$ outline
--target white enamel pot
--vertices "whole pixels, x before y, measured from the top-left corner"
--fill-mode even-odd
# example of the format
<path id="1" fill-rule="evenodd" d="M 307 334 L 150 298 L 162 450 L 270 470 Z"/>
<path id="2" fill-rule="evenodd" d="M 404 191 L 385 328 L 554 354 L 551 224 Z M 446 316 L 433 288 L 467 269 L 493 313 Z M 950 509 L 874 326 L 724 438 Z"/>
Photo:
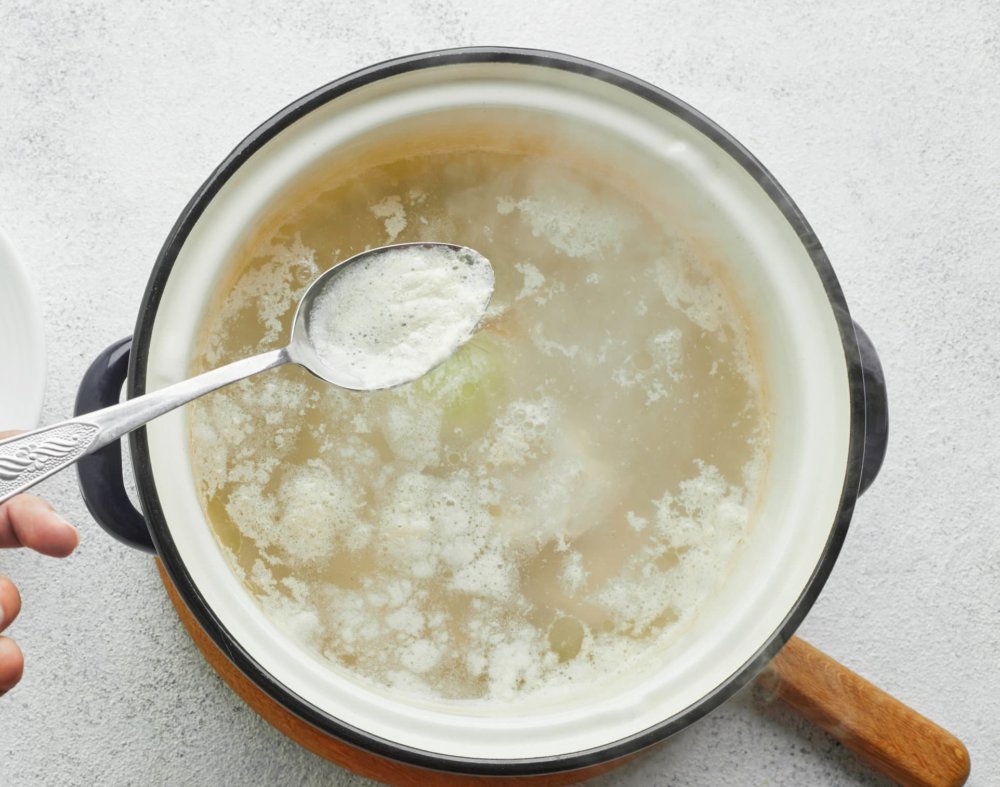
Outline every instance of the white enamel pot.
<path id="1" fill-rule="evenodd" d="M 724 584 L 685 633 L 664 649 L 652 669 L 614 678 L 555 704 L 540 699 L 462 709 L 370 690 L 326 667 L 269 623 L 231 571 L 198 502 L 189 456 L 185 412 L 177 411 L 132 434 L 130 446 L 142 512 L 132 509 L 122 489 L 119 446 L 113 446 L 79 465 L 84 496 L 98 521 L 124 542 L 157 553 L 185 603 L 214 642 L 255 685 L 297 716 L 323 732 L 378 755 L 422 767 L 467 774 L 530 775 L 577 769 L 627 756 L 669 736 L 712 710 L 752 679 L 789 638 L 816 599 L 843 542 L 856 499 L 874 478 L 884 456 L 887 428 L 885 389 L 877 357 L 865 335 L 854 325 L 829 260 L 797 207 L 761 164 L 724 130 L 678 99 L 626 74 L 575 58 L 537 51 L 477 47 L 423 54 L 379 64 L 326 85 L 279 112 L 247 137 L 207 180 L 179 217 L 152 271 L 132 340 L 111 346 L 93 365 L 80 390 L 79 413 L 114 401 L 125 377 L 130 398 L 186 377 L 200 314 L 210 297 L 221 267 L 276 194 L 341 145 L 408 118 L 459 109 L 506 107 L 551 113 L 562 122 L 592 124 L 665 162 L 704 226 L 715 230 L 735 263 L 729 273 L 755 312 L 774 412 L 771 462 L 759 518 Z"/>

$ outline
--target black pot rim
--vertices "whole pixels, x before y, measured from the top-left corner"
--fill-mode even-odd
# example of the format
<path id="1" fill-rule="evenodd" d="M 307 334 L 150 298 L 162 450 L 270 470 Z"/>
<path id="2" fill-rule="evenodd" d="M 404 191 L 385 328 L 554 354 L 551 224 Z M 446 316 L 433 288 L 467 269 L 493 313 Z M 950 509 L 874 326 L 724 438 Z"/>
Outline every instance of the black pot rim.
<path id="1" fill-rule="evenodd" d="M 795 231 L 819 274 L 839 329 L 845 356 L 850 396 L 850 427 L 848 459 L 839 507 L 823 552 L 809 581 L 782 623 L 764 645 L 721 685 L 684 710 L 636 734 L 594 748 L 561 755 L 503 760 L 445 755 L 402 745 L 342 722 L 291 691 L 262 668 L 222 624 L 200 594 L 182 560 L 165 521 L 152 473 L 145 428 L 131 433 L 130 444 L 138 493 L 156 550 L 178 593 L 203 629 L 236 666 L 262 690 L 307 723 L 360 749 L 417 767 L 460 774 L 501 776 L 534 775 L 579 769 L 626 757 L 662 740 L 710 712 L 752 680 L 790 638 L 819 595 L 845 539 L 860 485 L 865 431 L 865 399 L 858 346 L 847 304 L 829 261 L 816 236 L 793 201 L 761 163 L 730 134 L 696 110 L 665 91 L 630 75 L 581 58 L 542 50 L 502 47 L 470 47 L 427 52 L 398 58 L 359 70 L 309 93 L 268 119 L 243 140 L 207 179 L 180 214 L 156 260 L 139 311 L 130 360 L 127 390 L 129 398 L 144 394 L 150 337 L 161 297 L 176 257 L 201 214 L 220 188 L 250 156 L 289 125 L 316 108 L 348 92 L 396 74 L 446 65 L 490 62 L 532 65 L 574 72 L 620 87 L 679 117 L 716 143 L 743 167 L 765 191 Z"/>

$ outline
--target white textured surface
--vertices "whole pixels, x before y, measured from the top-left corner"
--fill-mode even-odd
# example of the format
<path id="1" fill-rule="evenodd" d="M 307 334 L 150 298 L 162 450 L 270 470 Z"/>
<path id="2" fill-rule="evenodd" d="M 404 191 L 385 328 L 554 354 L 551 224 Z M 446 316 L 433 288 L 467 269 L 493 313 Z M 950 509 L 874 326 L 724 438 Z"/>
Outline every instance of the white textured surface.
<path id="1" fill-rule="evenodd" d="M 800 634 L 965 739 L 973 757 L 972 785 L 1000 781 L 1000 686 L 995 655 L 1000 649 L 1000 490 L 1000 267 L 1000 8 L 989 2 L 944 5 L 891 0 L 883 4 L 760 2 L 715 12 L 689 3 L 509 2 L 502 5 L 441 0 L 341 4 L 173 3 L 168 10 L 144 4 L 0 2 L 0 222 L 21 252 L 40 292 L 46 323 L 50 378 L 43 421 L 69 414 L 79 378 L 96 352 L 130 331 L 153 259 L 177 214 L 207 174 L 251 128 L 295 97 L 350 70 L 397 54 L 462 44 L 510 44 L 561 50 L 619 67 L 668 89 L 718 121 L 761 158 L 801 206 L 830 254 L 852 309 L 880 350 L 890 390 L 891 443 L 881 476 L 859 505 L 841 559 Z M 28 670 L 21 686 L 0 701 L 0 785 L 179 784 L 362 784 L 360 780 L 297 748 L 254 716 L 209 670 L 180 627 L 149 559 L 106 537 L 86 515 L 71 473 L 45 484 L 42 491 L 82 528 L 82 546 L 66 563 L 10 551 L 0 554 L 0 568 L 21 586 L 25 608 L 11 632 L 25 649 Z M 878 784 L 880 780 L 830 740 L 788 712 L 747 692 L 655 752 L 599 781 L 602 785 Z"/>
<path id="2" fill-rule="evenodd" d="M 13 245 L 0 227 L 0 331 L 0 367 L 4 375 L 4 384 L 0 386 L 0 421 L 8 428 L 30 429 L 37 425 L 43 402 L 46 375 L 45 358 L 45 347 L 40 306 L 30 277 Z"/>

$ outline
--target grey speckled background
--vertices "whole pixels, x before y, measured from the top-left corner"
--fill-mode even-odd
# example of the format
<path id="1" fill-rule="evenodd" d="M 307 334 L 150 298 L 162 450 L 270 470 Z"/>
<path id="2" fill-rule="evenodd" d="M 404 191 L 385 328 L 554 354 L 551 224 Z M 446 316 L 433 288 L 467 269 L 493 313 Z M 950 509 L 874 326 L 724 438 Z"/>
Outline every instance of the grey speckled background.
<path id="1" fill-rule="evenodd" d="M 839 563 L 800 634 L 961 736 L 972 750 L 974 785 L 1000 783 L 1000 691 L 996 655 L 1000 648 L 1000 260 L 1000 7 L 993 2 L 757 2 L 698 8 L 691 2 L 467 2 L 427 0 L 342 3 L 176 2 L 169 4 L 0 0 L 0 222 L 25 256 L 42 297 L 51 364 L 44 418 L 52 421 L 70 412 L 77 382 L 92 357 L 112 340 L 129 333 L 152 261 L 178 212 L 208 173 L 250 129 L 300 94 L 353 69 L 394 55 L 463 44 L 511 44 L 561 50 L 616 66 L 665 87 L 717 120 L 759 156 L 796 199 L 830 253 L 854 313 L 880 349 L 891 391 L 891 447 L 879 482 L 861 502 Z M 12 630 L 28 656 L 25 682 L 0 702 L 0 785 L 349 785 L 363 782 L 296 747 L 251 714 L 211 672 L 179 626 L 149 558 L 118 546 L 89 520 L 70 473 L 46 484 L 44 493 L 82 527 L 82 547 L 67 563 L 11 552 L 0 553 L 0 568 L 22 586 L 25 611 Z M 880 780 L 801 719 L 746 692 L 654 753 L 597 782 L 602 785 L 879 784 Z"/>

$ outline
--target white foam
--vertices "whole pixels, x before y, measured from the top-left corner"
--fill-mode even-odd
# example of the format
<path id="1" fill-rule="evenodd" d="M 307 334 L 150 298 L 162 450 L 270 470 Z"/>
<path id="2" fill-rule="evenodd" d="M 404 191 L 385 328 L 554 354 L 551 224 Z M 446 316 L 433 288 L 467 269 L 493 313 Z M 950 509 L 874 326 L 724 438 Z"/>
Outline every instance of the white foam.
<path id="1" fill-rule="evenodd" d="M 315 252 L 302 244 L 301 239 L 297 235 L 289 245 L 272 245 L 265 251 L 269 258 L 267 263 L 246 273 L 241 277 L 238 296 L 227 298 L 221 305 L 217 320 L 224 326 L 249 307 L 254 307 L 257 318 L 264 330 L 261 342 L 267 345 L 273 344 L 280 338 L 283 329 L 281 317 L 291 310 L 305 292 L 308 284 L 319 273 L 315 260 Z M 205 357 L 208 367 L 219 365 L 222 361 L 219 351 L 223 337 L 217 332 L 209 337 Z"/>
<path id="2" fill-rule="evenodd" d="M 399 196 L 393 195 L 386 198 L 370 207 L 371 213 L 379 218 L 383 218 L 388 243 L 393 243 L 402 231 L 406 229 L 407 225 L 406 213 Z"/>
<path id="3" fill-rule="evenodd" d="M 368 390 L 392 387 L 419 377 L 451 356 L 474 332 L 488 305 L 495 284 L 492 268 L 485 258 L 470 250 L 456 250 L 449 247 L 402 246 L 352 264 L 333 277 L 315 300 L 307 330 L 318 356 L 332 376 L 355 388 Z"/>
<path id="4" fill-rule="evenodd" d="M 661 365 L 664 372 L 675 382 L 679 382 L 683 375 L 682 370 L 683 359 L 682 350 L 683 333 L 680 329 L 674 328 L 651 337 L 649 341 L 650 352 L 656 362 Z"/>
<path id="5" fill-rule="evenodd" d="M 331 528 L 330 523 L 352 523 L 357 521 L 361 503 L 357 492 L 320 460 L 311 460 L 305 467 L 289 473 L 281 485 L 278 497 L 278 509 L 275 521 L 277 541 L 289 556 L 304 561 L 328 558 L 339 546 L 336 529 Z"/>
<path id="6" fill-rule="evenodd" d="M 532 296 L 544 285 L 546 280 L 543 274 L 535 266 L 528 263 L 518 263 L 513 266 L 524 276 L 524 282 L 521 290 L 515 299 L 520 299 Z"/>
<path id="7" fill-rule="evenodd" d="M 465 592 L 473 595 L 502 600 L 509 598 L 516 589 L 517 579 L 514 566 L 505 560 L 502 551 L 488 549 L 456 572 L 449 586 L 452 590 Z"/>
<path id="8" fill-rule="evenodd" d="M 544 336 L 542 326 L 536 325 L 531 328 L 530 337 L 535 346 L 546 355 L 551 357 L 560 356 L 574 360 L 580 351 L 580 346 L 575 344 L 571 345 L 565 345 Z"/>
<path id="9" fill-rule="evenodd" d="M 539 458 L 541 449 L 550 443 L 549 436 L 556 425 L 555 420 L 557 408 L 552 398 L 544 398 L 536 401 L 517 400 L 509 404 L 497 418 L 493 431 L 486 444 L 486 454 L 491 463 L 498 466 L 511 465 L 523 465 L 528 462 Z"/>
<path id="10" fill-rule="evenodd" d="M 649 520 L 636 514 L 632 511 L 628 511 L 626 514 L 626 520 L 629 526 L 637 533 L 643 531 L 649 523 Z"/>
<path id="11" fill-rule="evenodd" d="M 635 217 L 611 209 L 606 205 L 595 204 L 594 200 L 580 188 L 555 189 L 540 181 L 536 196 L 515 200 L 509 197 L 497 198 L 496 208 L 499 215 L 509 215 L 516 212 L 535 237 L 544 239 L 557 251 L 571 258 L 599 258 L 620 252 L 627 237 L 636 230 Z"/>
<path id="12" fill-rule="evenodd" d="M 415 640 L 403 649 L 401 663 L 413 673 L 425 673 L 437 665 L 442 655 L 441 650 L 432 643 L 425 640 Z"/>
<path id="13" fill-rule="evenodd" d="M 570 595 L 575 595 L 586 584 L 588 573 L 583 565 L 583 557 L 580 552 L 574 551 L 567 554 L 563 559 L 562 570 L 560 577 L 563 586 L 566 592 Z"/>
<path id="14" fill-rule="evenodd" d="M 656 282 L 668 304 L 679 310 L 704 331 L 712 333 L 724 327 L 734 327 L 737 317 L 719 282 L 708 278 L 705 272 L 692 265 L 688 258 L 674 259 L 660 259 L 655 266 Z"/>

